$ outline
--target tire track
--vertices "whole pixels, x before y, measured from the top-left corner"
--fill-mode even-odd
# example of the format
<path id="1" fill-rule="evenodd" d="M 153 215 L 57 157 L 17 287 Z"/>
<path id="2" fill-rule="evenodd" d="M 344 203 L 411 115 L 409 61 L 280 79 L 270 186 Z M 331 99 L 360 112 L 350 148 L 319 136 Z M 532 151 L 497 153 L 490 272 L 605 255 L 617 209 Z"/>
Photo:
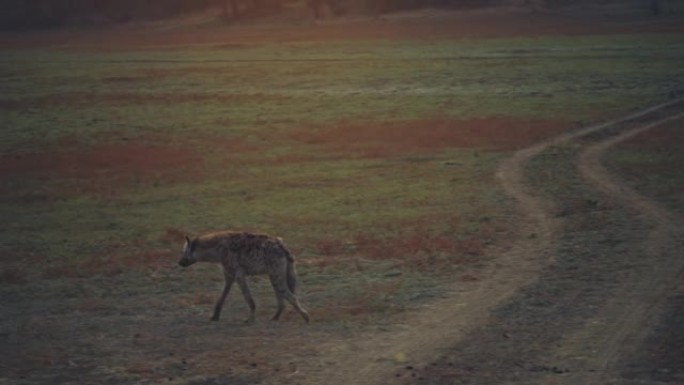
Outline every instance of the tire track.
<path id="1" fill-rule="evenodd" d="M 593 134 L 648 115 L 677 105 L 684 102 L 684 100 L 676 100 L 669 102 L 663 103 L 644 109 L 635 112 L 619 118 L 595 125 L 573 132 L 565 133 L 527 148 L 520 150 L 501 164 L 497 173 L 497 178 L 508 195 L 517 201 L 520 211 L 528 218 L 536 223 L 537 230 L 544 246 L 548 247 L 552 241 L 553 235 L 558 229 L 558 224 L 553 219 L 551 204 L 534 193 L 524 180 L 524 168 L 530 160 L 553 146 L 558 146 L 573 140 Z"/>
<path id="2" fill-rule="evenodd" d="M 677 106 L 681 101 L 677 100 L 647 108 L 617 119 L 558 136 L 517 152 L 500 165 L 496 176 L 507 194 L 516 201 L 522 219 L 518 228 L 520 240 L 512 249 L 499 254 L 492 265 L 482 272 L 483 279 L 466 287 L 462 284 L 454 285 L 446 298 L 425 305 L 408 316 L 404 324 L 384 333 L 372 332 L 342 341 L 333 341 L 321 350 L 328 352 L 320 361 L 327 362 L 328 366 L 317 366 L 310 363 L 302 363 L 295 382 L 307 384 L 384 384 L 391 378 L 397 378 L 405 373 L 405 367 L 423 367 L 435 357 L 456 345 L 491 321 L 492 311 L 510 300 L 522 288 L 538 279 L 543 269 L 554 261 L 555 242 L 561 228 L 559 219 L 553 214 L 552 203 L 540 197 L 525 181 L 525 168 L 529 161 L 550 148 L 617 126 L 634 122 Z"/>
<path id="3" fill-rule="evenodd" d="M 573 361 L 578 367 L 583 368 L 581 372 L 562 377 L 562 384 L 606 384 L 620 382 L 618 373 L 620 360 L 640 346 L 658 319 L 670 291 L 684 271 L 684 260 L 680 255 L 681 227 L 679 218 L 653 201 L 633 191 L 601 165 L 601 158 L 609 148 L 623 141 L 668 122 L 684 118 L 684 114 L 680 113 L 627 131 L 589 146 L 580 154 L 577 164 L 578 169 L 584 178 L 603 194 L 619 201 L 638 215 L 639 219 L 648 223 L 652 227 L 640 251 L 644 260 L 652 263 L 651 269 L 634 271 L 628 281 L 608 304 L 578 332 L 566 339 L 561 347 L 558 362 Z"/>
<path id="4" fill-rule="evenodd" d="M 638 111 L 620 118 L 561 135 L 517 152 L 501 164 L 496 176 L 505 190 L 517 203 L 524 219 L 521 233 L 531 235 L 526 239 L 522 239 L 513 251 L 499 256 L 496 261 L 502 261 L 499 270 L 485 281 L 487 285 L 495 287 L 502 280 L 513 280 L 515 285 L 500 285 L 505 289 L 517 291 L 497 298 L 481 297 L 488 305 L 489 318 L 473 318 L 461 334 L 450 339 L 451 350 L 415 375 L 410 383 L 459 384 L 490 383 L 529 383 L 604 384 L 606 371 L 599 368 L 612 366 L 628 334 L 642 324 L 639 316 L 625 322 L 620 332 L 614 331 L 609 323 L 584 337 L 577 337 L 574 341 L 592 341 L 593 346 L 579 344 L 573 348 L 562 338 L 572 333 L 579 322 L 581 330 L 589 331 L 596 318 L 591 318 L 581 327 L 586 315 L 581 312 L 567 320 L 565 314 L 577 312 L 573 309 L 586 298 L 591 298 L 593 304 L 600 304 L 605 294 L 593 286 L 596 282 L 575 275 L 583 270 L 592 269 L 590 256 L 574 256 L 575 251 L 559 252 L 562 258 L 572 257 L 570 261 L 557 261 L 560 244 L 558 240 L 565 232 L 563 219 L 558 218 L 552 202 L 540 196 L 525 178 L 525 169 L 530 161 L 555 147 L 561 148 L 574 141 L 628 131 L 621 140 L 675 118 L 660 118 L 684 107 L 682 100 L 675 100 Z M 600 146 L 583 156 L 583 169 L 600 170 L 591 159 L 600 157 L 601 152 L 612 145 L 609 138 L 602 151 Z M 604 362 L 590 366 L 575 361 L 571 371 L 562 367 L 571 352 L 585 359 L 585 364 L 604 353 Z M 601 273 L 595 279 L 600 280 L 601 274 L 611 274 L 610 259 L 598 262 Z M 557 354 L 553 345 L 558 341 L 568 348 L 563 355 Z M 616 194 L 631 202 L 635 202 L 620 185 Z M 608 304 L 605 311 L 617 319 L 626 314 L 611 310 L 612 305 Z M 661 243 L 661 234 L 657 233 L 649 242 L 649 246 Z M 439 349 L 432 349 L 433 358 L 443 351 L 444 341 L 440 342 Z M 541 298 L 551 302 L 540 309 L 536 303 Z M 592 242 L 602 242 L 616 234 L 612 234 L 597 238 Z M 633 290 L 620 293 L 635 293 L 645 289 L 637 284 Z M 514 313 L 501 315 L 507 307 L 512 308 Z M 547 291 L 563 293 L 558 299 Z M 593 349 L 598 353 L 587 356 L 587 349 Z M 487 322 L 479 325 L 471 324 L 478 320 Z M 642 204 L 655 205 L 643 198 Z M 633 282 L 640 282 L 639 277 L 632 277 Z M 605 179 L 605 175 L 597 175 L 598 180 Z M 596 336 L 601 334 L 609 337 L 602 339 Z M 642 125 L 657 118 L 653 124 Z M 579 270 L 575 270 L 578 263 L 583 265 Z M 648 309 L 644 308 L 641 314 L 647 314 Z M 454 314 L 462 319 L 468 316 Z M 528 309 L 536 311 L 532 316 Z M 651 275 L 657 277 L 658 271 Z"/>

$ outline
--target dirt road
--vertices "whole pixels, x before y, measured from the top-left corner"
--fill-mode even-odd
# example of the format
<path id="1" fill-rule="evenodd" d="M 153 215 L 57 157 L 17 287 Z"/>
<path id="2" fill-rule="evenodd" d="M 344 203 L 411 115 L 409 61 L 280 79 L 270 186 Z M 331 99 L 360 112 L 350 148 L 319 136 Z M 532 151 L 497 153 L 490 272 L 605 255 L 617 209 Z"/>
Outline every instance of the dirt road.
<path id="1" fill-rule="evenodd" d="M 680 113 L 627 131 L 587 147 L 581 154 L 578 161 L 578 168 L 586 180 L 607 196 L 617 200 L 632 211 L 638 218 L 652 226 L 644 235 L 642 246 L 631 254 L 643 261 L 634 263 L 648 264 L 642 269 L 636 269 L 630 274 L 630 278 L 587 325 L 566 339 L 560 350 L 560 360 L 578 360 L 577 367 L 584 368 L 584 372 L 572 373 L 564 377 L 562 383 L 608 383 L 617 381 L 615 372 L 619 370 L 620 360 L 624 354 L 638 349 L 654 326 L 666 298 L 680 283 L 678 279 L 684 271 L 684 260 L 681 256 L 682 229 L 678 219 L 656 203 L 630 190 L 600 165 L 600 158 L 604 151 L 622 141 L 672 120 L 682 120 L 684 114 Z"/>
<path id="2" fill-rule="evenodd" d="M 634 192 L 603 168 L 600 161 L 603 152 L 621 141 L 670 121 L 684 118 L 682 101 L 677 101 L 644 110 L 621 119 L 567 134 L 519 152 L 502 167 L 501 179 L 508 192 L 520 202 L 521 209 L 537 224 L 539 244 L 552 257 L 549 261 L 537 247 L 538 256 L 520 262 L 530 270 L 539 269 L 539 276 L 503 304 L 495 307 L 487 323 L 476 327 L 440 358 L 418 370 L 409 370 L 412 381 L 419 383 L 447 384 L 530 383 L 551 384 L 682 383 L 683 366 L 662 368 L 655 362 L 634 361 L 633 358 L 660 324 L 664 314 L 674 313 L 667 305 L 669 299 L 682 290 L 681 278 L 684 271 L 684 261 L 681 257 L 682 221 L 656 203 Z M 623 373 L 640 367 L 645 375 L 630 378 Z M 681 334 L 681 326 L 671 326 L 667 333 Z M 535 200 L 535 196 L 548 196 L 551 201 Z"/>
<path id="3" fill-rule="evenodd" d="M 467 285 L 455 285 L 448 296 L 417 311 L 400 326 L 384 333 L 373 333 L 342 341 L 332 341 L 320 351 L 329 352 L 317 363 L 299 363 L 299 370 L 290 377 L 291 383 L 378 384 L 393 381 L 438 384 L 493 384 L 510 383 L 599 384 L 622 383 L 621 366 L 640 346 L 659 320 L 667 299 L 684 271 L 684 259 L 680 258 L 682 234 L 681 221 L 652 201 L 633 192 L 601 166 L 601 154 L 614 144 L 670 120 L 683 118 L 684 102 L 675 101 L 639 111 L 619 119 L 564 134 L 520 151 L 502 163 L 497 176 L 505 190 L 518 204 L 520 212 L 519 243 L 510 250 L 502 251 L 495 263 L 482 272 L 482 279 Z"/>

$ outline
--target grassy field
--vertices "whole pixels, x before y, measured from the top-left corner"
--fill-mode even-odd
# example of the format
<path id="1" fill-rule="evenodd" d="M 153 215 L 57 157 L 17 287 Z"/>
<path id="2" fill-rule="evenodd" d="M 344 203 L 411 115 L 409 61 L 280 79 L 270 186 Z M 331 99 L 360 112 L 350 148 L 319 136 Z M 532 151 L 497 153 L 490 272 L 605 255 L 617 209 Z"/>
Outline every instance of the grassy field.
<path id="1" fill-rule="evenodd" d="M 1 334 L 6 346 L 1 353 L 10 378 L 35 373 L 37 383 L 55 367 L 74 360 L 94 371 L 99 356 L 114 360 L 118 378 L 126 381 L 152 378 L 160 373 L 113 354 L 116 334 L 137 334 L 128 326 L 136 313 L 148 322 L 163 313 L 184 319 L 207 319 L 222 279 L 214 269 L 199 267 L 183 275 L 175 266 L 184 236 L 231 227 L 281 235 L 298 256 L 302 297 L 321 333 L 335 333 L 373 323 L 440 294 L 445 283 L 478 278 L 471 272 L 487 261 L 489 247 L 505 247 L 516 230 L 511 205 L 493 180 L 497 163 L 514 150 L 554 134 L 665 100 L 684 90 L 684 39 L 673 34 L 473 39 L 441 41 L 380 40 L 188 47 L 125 52 L 86 52 L 43 49 L 5 51 L 0 58 L 1 93 L 0 102 L 0 228 Z M 246 313 L 241 298 L 232 292 L 226 322 L 236 322 Z M 83 317 L 103 321 L 73 337 L 66 331 Z M 256 298 L 270 314 L 270 287 L 257 281 Z M 39 317 L 71 315 L 50 324 Z"/>
<path id="2" fill-rule="evenodd" d="M 654 198 L 663 203 L 670 209 L 681 214 L 684 210 L 684 170 L 680 167 L 673 167 L 673 165 L 684 165 L 684 154 L 679 150 L 684 140 L 683 120 L 679 119 L 665 124 L 655 129 L 635 137 L 619 145 L 617 149 L 611 152 L 607 158 L 608 165 L 643 195 Z"/>

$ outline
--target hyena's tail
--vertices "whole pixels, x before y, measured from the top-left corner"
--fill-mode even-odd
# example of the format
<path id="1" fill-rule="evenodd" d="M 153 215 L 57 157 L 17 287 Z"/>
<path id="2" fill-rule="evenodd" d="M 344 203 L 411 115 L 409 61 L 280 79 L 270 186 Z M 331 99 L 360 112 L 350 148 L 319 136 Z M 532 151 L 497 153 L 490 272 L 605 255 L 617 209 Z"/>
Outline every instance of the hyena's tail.
<path id="1" fill-rule="evenodd" d="M 295 294 L 296 288 L 296 274 L 294 265 L 295 259 L 293 255 L 284 243 L 281 238 L 277 238 L 278 243 L 282 252 L 286 258 L 286 280 L 289 291 L 293 294 Z"/>

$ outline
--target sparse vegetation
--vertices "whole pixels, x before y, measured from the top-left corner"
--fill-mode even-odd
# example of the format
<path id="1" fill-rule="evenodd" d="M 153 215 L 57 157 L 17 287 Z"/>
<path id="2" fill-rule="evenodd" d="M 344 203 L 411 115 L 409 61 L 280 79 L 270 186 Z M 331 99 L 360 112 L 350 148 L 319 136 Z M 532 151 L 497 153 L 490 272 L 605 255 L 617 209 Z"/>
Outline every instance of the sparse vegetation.
<path id="1" fill-rule="evenodd" d="M 255 379 L 292 370 L 286 357 L 270 361 L 255 347 L 263 343 L 304 356 L 317 354 L 315 346 L 302 344 L 301 329 L 277 334 L 266 326 L 232 327 L 243 319 L 244 307 L 233 292 L 227 304 L 229 317 L 218 325 L 208 325 L 207 303 L 211 303 L 223 277 L 212 268 L 199 268 L 189 273 L 206 279 L 182 279 L 174 267 L 185 235 L 226 228 L 262 231 L 282 236 L 297 255 L 302 297 L 311 312 L 310 341 L 326 341 L 363 328 L 376 328 L 402 317 L 403 311 L 442 295 L 446 281 L 478 282 L 477 267 L 487 262 L 489 247 L 506 247 L 516 228 L 510 205 L 494 181 L 495 165 L 512 151 L 569 128 L 622 113 L 684 90 L 684 59 L 678 34 L 453 40 L 445 41 L 377 40 L 191 47 L 111 52 L 41 49 L 4 51 L 0 69 L 2 75 L 0 165 L 1 257 L 0 292 L 8 305 L 0 323 L 7 343 L 0 352 L 7 378 L 29 377 L 35 382 L 56 376 L 98 378 L 103 375 L 116 382 L 168 380 L 202 383 L 202 378 Z M 254 286 L 259 303 L 272 296 L 265 281 Z M 232 339 L 230 347 L 217 339 L 217 333 Z M 67 331 L 78 319 L 79 331 Z M 106 374 L 99 362 L 107 360 Z"/>
<path id="2" fill-rule="evenodd" d="M 606 160 L 609 166 L 632 186 L 643 195 L 657 199 L 674 211 L 680 213 L 684 212 L 684 198 L 681 193 L 684 189 L 684 170 L 680 167 L 671 166 L 684 164 L 684 154 L 678 150 L 684 140 L 682 128 L 684 124 L 681 119 L 665 124 L 658 128 L 637 136 L 619 145 L 615 150 L 610 152 Z"/>

